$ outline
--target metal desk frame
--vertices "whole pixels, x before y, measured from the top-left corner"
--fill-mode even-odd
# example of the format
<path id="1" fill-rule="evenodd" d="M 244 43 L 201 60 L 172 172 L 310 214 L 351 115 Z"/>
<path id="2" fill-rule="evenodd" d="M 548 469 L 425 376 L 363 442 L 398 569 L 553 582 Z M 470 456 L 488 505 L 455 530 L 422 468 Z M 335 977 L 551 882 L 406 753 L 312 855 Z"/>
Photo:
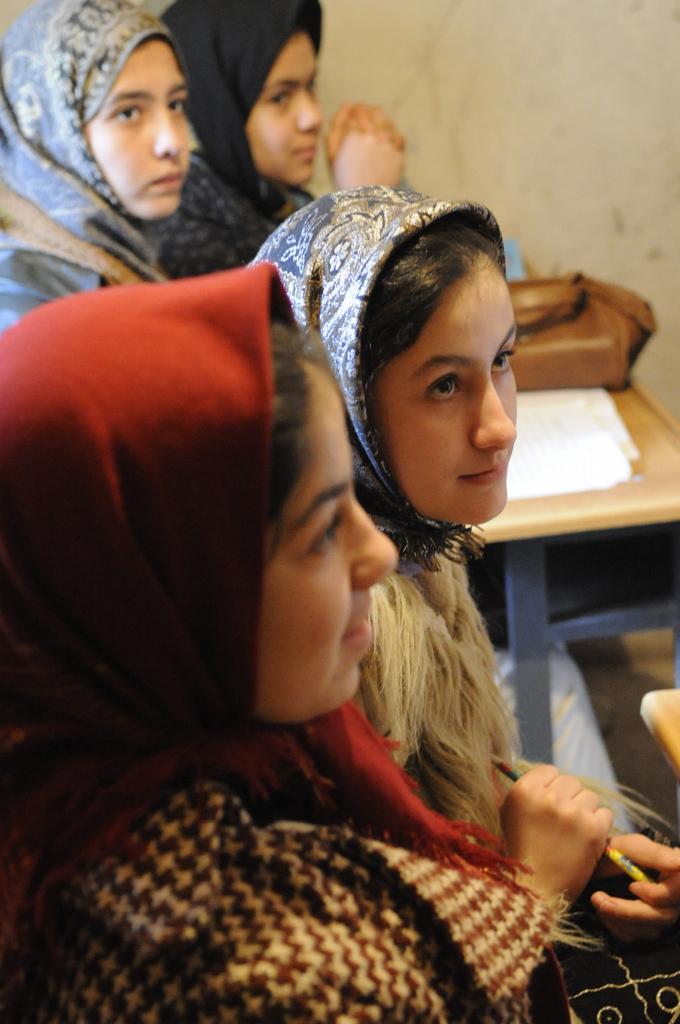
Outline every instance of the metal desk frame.
<path id="1" fill-rule="evenodd" d="M 520 723 L 524 753 L 533 760 L 548 761 L 552 760 L 552 739 L 549 697 L 548 648 L 551 641 L 566 641 L 608 636 L 644 630 L 670 628 L 674 629 L 674 662 L 676 685 L 680 679 L 680 522 L 668 524 L 656 524 L 605 531 L 592 531 L 576 535 L 520 540 L 507 545 L 505 555 L 505 580 L 509 646 L 515 658 L 517 685 L 517 717 Z M 667 596 L 576 614 L 551 621 L 549 587 L 546 569 L 546 554 L 551 545 L 569 545 L 576 537 L 580 541 L 598 541 L 604 539 L 628 540 L 633 544 L 638 537 L 648 537 L 652 532 L 668 535 L 672 555 L 672 592 Z"/>
<path id="2" fill-rule="evenodd" d="M 548 649 L 552 640 L 575 640 L 667 627 L 674 629 L 676 686 L 680 686 L 680 424 L 643 387 L 635 386 L 613 396 L 640 454 L 632 480 L 605 491 L 510 502 L 502 515 L 484 528 L 483 535 L 487 543 L 505 541 L 505 589 L 510 649 L 516 661 L 516 710 L 526 756 L 540 761 L 552 761 L 552 738 L 549 699 Z M 660 532 L 669 536 L 672 583 L 669 593 L 657 599 L 630 602 L 551 621 L 546 559 L 549 547 L 582 541 L 617 538 L 630 539 Z"/>

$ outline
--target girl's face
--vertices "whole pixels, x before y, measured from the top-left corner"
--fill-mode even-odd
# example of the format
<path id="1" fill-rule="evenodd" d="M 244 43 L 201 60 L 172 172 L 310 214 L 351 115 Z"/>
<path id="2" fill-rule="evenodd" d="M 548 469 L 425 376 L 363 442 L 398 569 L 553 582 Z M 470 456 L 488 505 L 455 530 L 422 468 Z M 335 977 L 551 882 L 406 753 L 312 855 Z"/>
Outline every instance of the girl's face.
<path id="1" fill-rule="evenodd" d="M 345 428 L 344 408 L 334 386 L 317 370 L 311 369 L 310 413 L 307 431 L 310 452 L 308 464 L 284 506 L 280 521 L 270 527 L 270 552 L 264 574 L 258 640 L 258 672 L 254 716 L 262 721 L 281 723 L 303 722 L 333 710 L 353 696 L 359 681 L 358 661 L 373 641 L 369 624 L 370 587 L 396 566 L 396 550 L 390 541 L 377 531 L 354 497 L 351 456 Z"/>
<path id="2" fill-rule="evenodd" d="M 251 110 L 245 128 L 253 160 L 259 173 L 276 184 L 284 186 L 303 186 L 311 179 L 323 114 L 315 95 L 316 57 L 310 35 L 300 31 L 292 35 L 280 52 L 271 69 L 258 99 Z"/>
<path id="3" fill-rule="evenodd" d="M 126 211 L 136 217 L 150 220 L 170 216 L 178 208 L 181 188 L 189 168 L 189 130 L 184 110 L 187 92 L 185 80 L 171 46 L 159 39 L 152 39 L 135 49 L 125 64 L 100 110 L 83 128 L 93 156 L 107 182 Z"/>
<path id="4" fill-rule="evenodd" d="M 507 501 L 506 475 L 516 433 L 516 389 L 509 358 L 517 328 L 506 282 L 498 269 L 486 261 L 443 292 L 443 299 L 413 345 L 390 361 L 378 375 L 368 403 L 369 418 L 378 435 L 380 449 L 401 490 L 419 512 L 434 519 L 469 525 L 483 523 L 498 515 Z"/>

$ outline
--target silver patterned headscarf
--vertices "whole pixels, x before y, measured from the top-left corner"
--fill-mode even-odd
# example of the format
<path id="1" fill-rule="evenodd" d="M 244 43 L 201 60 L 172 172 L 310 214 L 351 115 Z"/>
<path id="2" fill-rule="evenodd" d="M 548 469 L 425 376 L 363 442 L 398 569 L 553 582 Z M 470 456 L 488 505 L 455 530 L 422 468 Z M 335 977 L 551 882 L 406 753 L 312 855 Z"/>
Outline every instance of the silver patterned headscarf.
<path id="1" fill-rule="evenodd" d="M 146 280 L 160 277 L 155 267 L 156 247 L 146 223 L 127 214 L 104 178 L 89 149 L 83 127 L 98 112 L 131 53 L 148 38 L 162 37 L 177 51 L 166 27 L 135 0 L 38 0 L 12 24 L 0 41 L 0 175 L 5 185 L 34 204 L 79 237 L 110 252 Z M 11 236 L 0 232 L 0 246 L 7 248 L 16 245 Z"/>
<path id="2" fill-rule="evenodd" d="M 395 250 L 439 218 L 457 215 L 496 239 L 502 253 L 502 236 L 493 215 L 483 206 L 467 202 L 439 201 L 408 190 L 379 187 L 363 187 L 332 193 L 307 206 L 286 220 L 261 248 L 254 262 L 265 261 L 276 264 L 299 324 L 319 330 L 344 397 L 349 419 L 357 494 L 378 527 L 396 542 L 406 570 L 409 565 L 433 568 L 435 556 L 442 553 L 457 559 L 479 551 L 480 545 L 467 526 L 431 519 L 419 513 L 402 493 L 382 457 L 376 436 L 368 421 L 364 383 L 361 372 L 361 338 L 369 297 L 385 264 Z"/>

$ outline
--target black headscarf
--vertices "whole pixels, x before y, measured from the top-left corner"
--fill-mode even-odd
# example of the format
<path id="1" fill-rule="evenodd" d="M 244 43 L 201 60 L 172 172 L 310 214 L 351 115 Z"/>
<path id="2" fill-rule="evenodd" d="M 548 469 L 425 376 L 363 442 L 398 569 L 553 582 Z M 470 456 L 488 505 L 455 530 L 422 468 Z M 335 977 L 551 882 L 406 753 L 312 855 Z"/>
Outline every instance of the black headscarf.
<path id="1" fill-rule="evenodd" d="M 263 195 L 262 183 L 254 164 L 244 126 L 251 110 L 259 96 L 272 66 L 282 48 L 297 28 L 309 33 L 316 53 L 320 47 L 321 27 L 321 8 L 318 0 L 176 0 L 163 15 L 163 19 L 174 35 L 181 51 L 189 82 L 189 117 L 206 161 L 224 181 L 236 187 L 266 213 L 272 213 L 282 204 L 281 192 L 271 196 Z"/>

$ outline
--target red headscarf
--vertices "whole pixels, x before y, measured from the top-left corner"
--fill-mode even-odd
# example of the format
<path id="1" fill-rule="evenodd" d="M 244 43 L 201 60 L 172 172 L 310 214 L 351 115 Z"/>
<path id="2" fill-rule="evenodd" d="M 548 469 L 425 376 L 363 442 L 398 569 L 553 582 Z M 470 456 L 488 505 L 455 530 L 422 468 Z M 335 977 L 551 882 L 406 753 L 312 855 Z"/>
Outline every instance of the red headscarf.
<path id="1" fill-rule="evenodd" d="M 4 887 L 5 921 L 14 924 L 30 907 L 39 926 L 48 890 L 86 860 L 124 847 L 131 820 L 154 799 L 160 786 L 192 772 L 214 778 L 236 776 L 265 793 L 278 784 L 285 765 L 303 767 L 315 785 L 310 786 L 310 820 L 314 820 L 314 797 L 328 777 L 339 819 L 451 861 L 460 853 L 499 872 L 498 855 L 468 842 L 472 828 L 453 825 L 425 810 L 371 728 L 352 703 L 300 729 L 265 728 L 248 721 L 254 693 L 257 626 L 267 508 L 272 387 L 270 320 L 275 304 L 290 315 L 273 268 L 264 265 L 203 278 L 82 294 L 43 306 L 2 336 L 0 367 L 0 865 Z"/>

